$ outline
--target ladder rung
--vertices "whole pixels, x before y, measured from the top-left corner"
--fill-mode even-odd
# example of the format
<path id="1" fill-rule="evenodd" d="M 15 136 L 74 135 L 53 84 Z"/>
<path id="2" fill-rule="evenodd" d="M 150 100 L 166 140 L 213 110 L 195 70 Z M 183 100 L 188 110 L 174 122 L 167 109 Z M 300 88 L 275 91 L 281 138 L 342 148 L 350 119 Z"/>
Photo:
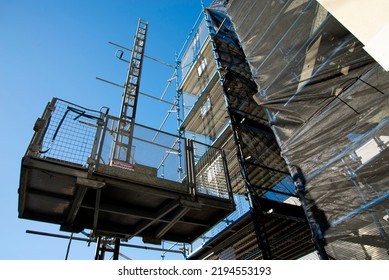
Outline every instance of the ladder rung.
<path id="1" fill-rule="evenodd" d="M 127 89 L 126 91 L 126 95 L 130 95 L 128 96 L 133 97 L 135 98 L 137 96 L 135 88 L 133 89 L 129 88 L 131 89 Z M 133 92 L 135 93 L 132 93 Z"/>
<path id="2" fill-rule="evenodd" d="M 129 72 L 127 79 L 127 86 L 132 86 L 134 88 L 138 86 L 139 75 L 133 75 L 131 72 L 132 69 L 130 67 Z"/>
<path id="3" fill-rule="evenodd" d="M 141 59 L 137 58 L 138 57 L 133 57 L 132 60 L 132 64 L 134 64 L 134 62 L 138 62 L 140 64 Z M 137 51 L 136 54 L 138 54 Z"/>
<path id="4" fill-rule="evenodd" d="M 130 107 L 134 108 L 134 105 L 127 103 L 123 104 L 127 107 Z"/>
<path id="5" fill-rule="evenodd" d="M 124 103 L 126 107 L 130 107 L 133 108 L 134 107 L 134 103 Z"/>
<path id="6" fill-rule="evenodd" d="M 136 44 L 137 49 L 136 47 L 133 51 L 133 53 L 138 54 L 142 54 L 143 52 L 143 46 L 137 45 Z"/>
<path id="7" fill-rule="evenodd" d="M 132 92 L 136 91 L 136 87 L 129 87 L 127 84 L 126 93 L 129 94 Z"/>
<path id="8" fill-rule="evenodd" d="M 117 146 L 126 147 L 128 146 L 128 143 L 122 143 L 124 142 L 117 141 L 116 144 Z"/>
<path id="9" fill-rule="evenodd" d="M 130 82 L 128 83 L 127 84 L 127 91 L 129 91 L 133 89 L 135 90 L 137 87 L 137 85 Z"/>
<path id="10" fill-rule="evenodd" d="M 146 40 L 141 39 L 145 37 L 143 34 L 140 38 L 138 35 L 135 39 L 135 41 L 134 41 L 136 45 L 140 45 L 143 46 L 145 41 Z"/>
<path id="11" fill-rule="evenodd" d="M 131 72 L 130 75 L 131 76 L 130 79 L 129 83 L 131 83 L 131 84 L 134 88 L 137 86 L 137 82 L 136 80 L 134 84 L 133 80 L 135 79 L 138 79 L 139 77 L 140 76 L 135 73 L 136 72 L 132 73 L 134 71 L 129 71 Z"/>
<path id="12" fill-rule="evenodd" d="M 139 78 L 137 77 L 132 76 L 134 75 L 129 75 L 128 79 L 127 80 L 127 86 L 132 86 L 130 87 L 135 88 L 139 85 L 136 83 L 132 82 L 133 78 Z"/>
<path id="13" fill-rule="evenodd" d="M 135 88 L 131 89 L 133 88 L 127 88 L 125 94 L 129 96 L 134 97 L 134 98 L 137 97 L 137 92 Z"/>
<path id="14" fill-rule="evenodd" d="M 127 84 L 126 93 L 130 94 L 131 92 L 136 92 L 137 86 L 135 86 L 132 84 Z M 133 93 L 135 94 L 137 93 Z"/>
<path id="15" fill-rule="evenodd" d="M 128 95 L 133 96 L 131 97 L 136 97 L 137 96 L 136 92 L 136 88 L 127 88 L 126 93 Z M 135 93 L 132 93 L 133 92 Z"/>
<path id="16" fill-rule="evenodd" d="M 126 135 L 127 134 L 131 131 L 128 131 L 133 127 L 131 126 L 130 125 L 129 129 L 119 129 L 118 132 L 120 134 Z"/>
<path id="17" fill-rule="evenodd" d="M 126 115 L 121 117 L 123 117 L 123 119 L 128 119 L 124 121 L 128 122 L 126 123 L 127 129 L 121 128 L 123 129 L 119 129 L 119 132 L 123 132 L 125 133 L 129 132 L 130 129 L 133 128 L 133 118 L 129 116 Z"/>
<path id="18" fill-rule="evenodd" d="M 133 102 L 129 103 L 131 102 L 126 102 L 123 104 L 133 104 Z M 133 101 L 134 99 L 132 95 L 130 101 Z"/>
<path id="19" fill-rule="evenodd" d="M 135 98 L 137 95 L 136 94 L 126 93 L 127 96 Z"/>
<path id="20" fill-rule="evenodd" d="M 134 67 L 134 65 L 131 65 L 129 70 L 132 70 Z M 137 79 L 139 75 L 136 75 Z M 138 69 L 140 69 L 139 67 Z"/>
<path id="21" fill-rule="evenodd" d="M 129 100 L 131 101 L 135 100 L 136 96 L 129 93 L 127 93 L 126 96 L 127 99 L 131 99 Z M 128 103 L 130 102 L 125 102 Z"/>

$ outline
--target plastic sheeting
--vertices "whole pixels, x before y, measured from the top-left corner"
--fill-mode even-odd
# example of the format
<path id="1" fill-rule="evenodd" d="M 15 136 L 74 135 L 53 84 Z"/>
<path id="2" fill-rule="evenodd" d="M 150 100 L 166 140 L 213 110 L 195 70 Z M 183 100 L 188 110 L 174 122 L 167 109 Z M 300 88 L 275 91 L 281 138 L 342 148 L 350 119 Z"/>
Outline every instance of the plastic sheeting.
<path id="1" fill-rule="evenodd" d="M 264 121 L 266 115 L 263 109 L 253 102 L 252 96 L 257 92 L 257 88 L 242 50 L 235 32 L 230 32 L 233 28 L 230 21 L 226 16 L 222 3 L 215 2 L 208 11 L 208 17 L 210 32 L 212 37 L 214 54 L 217 63 L 224 94 L 229 112 L 229 116 L 233 119 L 233 129 L 237 132 L 239 139 L 240 151 L 242 158 L 241 162 L 244 166 L 246 175 L 245 180 L 254 187 L 257 193 L 262 194 L 271 189 L 288 175 L 288 171 L 284 161 L 280 155 L 280 151 L 273 133 L 269 127 Z M 283 192 L 290 192 L 285 188 L 281 188 Z"/>
<path id="2" fill-rule="evenodd" d="M 251 102 L 265 109 L 270 124 L 275 134 L 283 156 L 289 167 L 296 166 L 301 169 L 306 181 L 306 196 L 309 201 L 309 207 L 316 213 L 325 213 L 319 220 L 326 242 L 327 254 L 336 259 L 389 259 L 389 223 L 388 219 L 389 199 L 389 116 L 389 75 L 364 51 L 363 46 L 351 33 L 314 0 L 267 1 L 231 0 L 226 4 L 216 0 L 215 9 L 226 8 L 244 51 L 258 90 L 252 97 Z"/>
<path id="3" fill-rule="evenodd" d="M 265 118 L 267 113 L 253 101 L 253 96 L 257 91 L 257 87 L 252 77 L 251 71 L 237 37 L 223 7 L 217 4 L 206 10 L 206 19 L 219 76 L 230 120 L 241 173 L 244 180 L 245 189 L 238 187 L 232 183 L 233 189 L 241 191 L 249 195 L 253 211 L 251 217 L 254 229 L 252 237 L 248 237 L 251 245 L 246 244 L 255 254 L 246 257 L 251 258 L 275 259 L 286 258 L 296 258 L 309 253 L 313 250 L 313 245 L 310 241 L 311 237 L 309 228 L 305 219 L 303 209 L 298 206 L 292 206 L 287 203 L 274 202 L 280 199 L 284 200 L 295 194 L 288 189 L 287 179 L 291 180 L 285 162 L 282 158 L 274 134 Z M 297 221 L 299 230 L 298 235 L 290 236 L 289 231 Z M 283 250 L 292 250 L 294 254 L 281 254 Z M 303 239 L 308 241 L 307 246 L 300 246 Z M 266 198 L 260 198 L 264 193 Z"/>

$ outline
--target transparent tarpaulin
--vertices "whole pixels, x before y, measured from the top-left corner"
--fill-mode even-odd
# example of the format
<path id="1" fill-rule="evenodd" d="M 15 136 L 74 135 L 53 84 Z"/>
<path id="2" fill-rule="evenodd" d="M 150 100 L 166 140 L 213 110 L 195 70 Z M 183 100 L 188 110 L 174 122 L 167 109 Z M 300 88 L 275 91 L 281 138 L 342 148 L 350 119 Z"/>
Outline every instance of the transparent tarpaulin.
<path id="1" fill-rule="evenodd" d="M 325 237 L 327 254 L 336 259 L 388 259 L 389 241 L 388 235 L 389 229 L 388 215 L 389 203 L 389 106 L 389 75 L 365 52 L 361 43 L 331 15 L 315 1 L 268 1 L 230 0 L 225 6 L 238 36 L 259 91 L 252 96 L 252 102 L 265 109 L 269 122 L 275 134 L 283 156 L 289 167 L 296 166 L 301 169 L 306 181 L 306 194 L 311 210 L 322 215 L 318 219 Z"/>

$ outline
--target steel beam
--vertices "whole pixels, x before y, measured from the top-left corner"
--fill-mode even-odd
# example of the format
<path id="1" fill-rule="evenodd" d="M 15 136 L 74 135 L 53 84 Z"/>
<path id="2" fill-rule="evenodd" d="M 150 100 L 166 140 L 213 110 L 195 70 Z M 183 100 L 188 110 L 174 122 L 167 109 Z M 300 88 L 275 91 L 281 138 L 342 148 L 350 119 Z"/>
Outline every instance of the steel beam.
<path id="1" fill-rule="evenodd" d="M 190 209 L 188 208 L 180 208 L 176 210 L 174 214 L 174 218 L 166 225 L 161 226 L 155 231 L 157 232 L 156 237 L 158 239 L 162 238 L 164 234 L 174 226 Z"/>
<path id="2" fill-rule="evenodd" d="M 81 205 L 86 192 L 87 188 L 82 186 L 78 186 L 77 190 L 75 194 L 74 200 L 70 209 L 66 220 L 66 224 L 71 225 L 73 224 L 75 219 L 77 215 Z"/>
<path id="3" fill-rule="evenodd" d="M 161 218 L 168 214 L 170 212 L 179 206 L 179 201 L 175 200 L 170 202 L 160 209 L 155 216 L 156 217 L 152 220 L 148 220 L 144 221 L 135 228 L 133 235 L 136 236 L 138 235 L 146 229 L 157 222 L 159 222 Z"/>
<path id="4" fill-rule="evenodd" d="M 95 204 L 94 211 L 93 226 L 93 230 L 96 231 L 97 227 L 99 211 L 100 206 L 101 194 L 101 189 L 97 189 L 96 192 Z"/>
<path id="5" fill-rule="evenodd" d="M 101 203 L 103 204 L 100 204 L 100 212 L 102 212 L 122 215 L 125 216 L 130 216 L 142 219 L 150 220 L 154 220 L 156 219 L 156 215 L 151 211 L 132 209 L 128 207 L 121 207 L 113 205 L 109 205 L 105 204 Z M 180 220 L 179 223 L 180 223 L 197 226 L 205 227 L 209 227 L 209 224 L 205 224 L 202 222 L 194 220 Z M 90 210 L 94 210 L 94 207 L 89 205 L 81 205 L 81 208 Z M 158 221 L 164 223 L 170 223 L 172 219 L 162 218 Z"/>
<path id="6" fill-rule="evenodd" d="M 178 253 L 182 254 L 183 252 L 178 250 L 166 249 L 159 248 L 147 246 L 143 246 L 131 244 L 121 243 L 121 247 L 126 247 L 138 249 L 150 250 L 166 252 L 173 253 Z M 69 239 L 70 237 L 71 236 L 56 234 L 43 232 L 28 230 L 26 230 L 26 233 L 31 234 L 39 235 L 64 239 Z M 78 241 L 89 242 L 87 243 L 94 242 L 98 243 L 98 239 L 94 239 L 77 237 L 73 237 L 72 240 Z"/>

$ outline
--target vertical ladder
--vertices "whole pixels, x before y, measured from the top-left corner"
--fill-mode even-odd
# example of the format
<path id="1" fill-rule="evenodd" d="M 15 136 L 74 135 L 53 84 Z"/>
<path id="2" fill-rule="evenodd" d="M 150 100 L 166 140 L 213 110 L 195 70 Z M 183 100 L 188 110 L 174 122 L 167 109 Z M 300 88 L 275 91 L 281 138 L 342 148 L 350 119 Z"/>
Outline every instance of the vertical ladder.
<path id="1" fill-rule="evenodd" d="M 112 159 L 116 161 L 119 160 L 127 163 L 131 163 L 132 143 L 133 133 L 135 122 L 136 110 L 138 98 L 142 66 L 144 53 L 148 22 L 139 18 L 137 30 L 134 40 L 134 43 L 132 49 L 132 54 L 128 69 L 127 79 L 124 88 L 120 115 L 120 119 L 117 130 Z"/>

